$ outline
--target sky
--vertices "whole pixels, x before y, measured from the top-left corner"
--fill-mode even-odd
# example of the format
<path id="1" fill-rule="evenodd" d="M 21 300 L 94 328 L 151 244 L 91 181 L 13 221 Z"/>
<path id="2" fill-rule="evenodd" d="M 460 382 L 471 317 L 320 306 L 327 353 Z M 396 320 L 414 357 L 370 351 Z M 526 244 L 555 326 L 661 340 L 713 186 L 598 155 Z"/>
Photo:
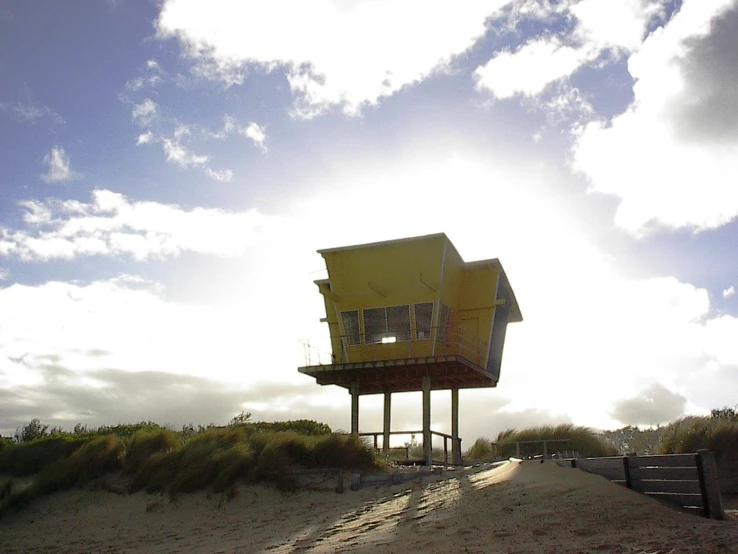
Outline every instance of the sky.
<path id="1" fill-rule="evenodd" d="M 296 369 L 305 364 L 304 345 L 328 349 L 324 308 L 314 280 L 327 277 L 324 262 L 315 250 L 444 232 L 467 261 L 500 258 L 525 318 L 508 329 L 499 387 L 460 392 L 460 413 L 463 444 L 511 427 L 568 423 L 600 429 L 656 425 L 738 402 L 738 5 L 729 0 L 454 0 L 273 0 L 266 2 L 167 0 L 82 0 L 75 2 L 5 0 L 0 5 L 0 434 L 8 436 L 33 418 L 64 429 L 151 420 L 168 426 L 223 424 L 244 410 L 257 420 L 316 419 L 339 431 L 350 427 L 350 397 L 343 388 L 320 386 Z M 393 430 L 421 427 L 420 393 L 403 393 L 393 397 Z M 380 431 L 383 399 L 377 395 L 361 397 L 361 431 Z M 432 428 L 450 432 L 450 392 L 433 392 Z"/>

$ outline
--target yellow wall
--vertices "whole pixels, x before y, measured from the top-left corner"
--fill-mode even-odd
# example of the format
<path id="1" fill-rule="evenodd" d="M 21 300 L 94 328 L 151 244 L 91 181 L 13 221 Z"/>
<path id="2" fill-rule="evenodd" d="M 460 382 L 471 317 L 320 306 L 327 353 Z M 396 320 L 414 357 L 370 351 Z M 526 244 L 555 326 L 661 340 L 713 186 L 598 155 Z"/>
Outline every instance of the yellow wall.
<path id="1" fill-rule="evenodd" d="M 327 320 L 330 328 L 335 363 L 381 360 L 459 353 L 484 368 L 486 362 L 488 341 L 495 308 L 495 296 L 499 271 L 490 267 L 482 268 L 466 264 L 445 235 L 433 235 L 426 237 L 321 251 L 327 265 L 329 280 L 317 282 L 325 299 Z M 365 344 L 365 334 L 363 310 L 395 306 L 410 305 L 411 340 L 385 344 Z M 450 308 L 448 342 L 454 340 L 463 347 L 461 352 L 453 352 L 450 346 L 441 346 L 433 339 L 418 340 L 413 305 L 422 302 L 434 302 L 433 326 L 438 325 L 439 307 L 441 302 Z M 362 345 L 345 345 L 338 336 L 344 334 L 340 311 L 357 310 Z"/>

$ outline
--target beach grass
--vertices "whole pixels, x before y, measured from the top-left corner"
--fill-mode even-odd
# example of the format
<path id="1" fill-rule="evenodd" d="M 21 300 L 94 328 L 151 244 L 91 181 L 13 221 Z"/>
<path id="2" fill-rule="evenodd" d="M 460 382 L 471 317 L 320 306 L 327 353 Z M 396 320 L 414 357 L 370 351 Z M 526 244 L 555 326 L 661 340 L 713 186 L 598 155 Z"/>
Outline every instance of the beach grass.
<path id="1" fill-rule="evenodd" d="M 566 424 L 554 426 L 545 426 L 533 427 L 520 430 L 508 429 L 498 434 L 495 442 L 483 437 L 478 439 L 466 454 L 467 458 L 479 461 L 511 457 L 519 455 L 523 457 L 539 455 L 543 454 L 543 441 L 557 441 L 548 443 L 547 447 L 548 455 L 558 451 L 577 452 L 579 456 L 587 457 L 610 456 L 617 455 L 617 450 L 590 428 Z"/>
<path id="2" fill-rule="evenodd" d="M 717 460 L 733 460 L 738 461 L 738 420 L 734 420 L 715 417 L 709 417 L 699 418 L 691 417 L 672 422 L 664 431 L 659 450 L 660 454 L 670 454 L 691 453 L 701 449 L 707 449 L 712 452 Z"/>
<path id="3" fill-rule="evenodd" d="M 25 442 L 4 445 L 0 453 L 0 473 L 16 477 L 33 476 L 33 484 L 21 491 L 13 491 L 12 480 L 3 485 L 4 496 L 0 501 L 0 515 L 9 509 L 22 507 L 40 495 L 85 485 L 93 481 L 114 476 L 127 482 L 127 492 L 167 493 L 173 499 L 177 494 L 205 490 L 227 492 L 238 482 L 251 483 L 260 481 L 273 482 L 282 490 L 293 490 L 297 484 L 289 473 L 303 469 L 350 469 L 366 471 L 380 467 L 380 463 L 372 450 L 356 437 L 334 434 L 323 424 L 301 420 L 294 426 L 305 434 L 291 430 L 288 421 L 277 424 L 241 422 L 227 426 L 177 432 L 157 426 L 148 425 L 129 432 L 131 426 L 124 426 L 120 437 L 107 426 L 103 434 L 87 431 L 81 434 L 39 438 Z"/>

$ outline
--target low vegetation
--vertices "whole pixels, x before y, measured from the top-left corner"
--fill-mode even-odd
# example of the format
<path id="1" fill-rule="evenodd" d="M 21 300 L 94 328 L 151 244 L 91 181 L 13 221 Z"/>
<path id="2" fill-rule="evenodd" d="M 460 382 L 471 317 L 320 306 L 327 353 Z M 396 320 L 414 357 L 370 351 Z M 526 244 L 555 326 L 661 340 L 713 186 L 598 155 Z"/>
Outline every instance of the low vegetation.
<path id="1" fill-rule="evenodd" d="M 575 426 L 568 423 L 556 426 L 544 426 L 525 429 L 521 430 L 509 429 L 498 434 L 497 439 L 493 442 L 486 438 L 481 438 L 477 440 L 467 453 L 466 458 L 474 460 L 487 460 L 519 456 L 523 457 L 534 456 L 543 454 L 544 448 L 544 441 L 551 441 L 546 443 L 546 450 L 549 455 L 559 451 L 577 452 L 581 456 L 605 456 L 616 455 L 617 451 L 590 428 Z"/>
<path id="2" fill-rule="evenodd" d="M 713 452 L 717 461 L 727 460 L 738 462 L 738 419 L 733 412 L 733 418 L 716 415 L 714 409 L 711 417 L 701 418 L 687 418 L 673 422 L 665 428 L 659 450 L 663 454 L 691 453 L 701 449 L 707 449 Z"/>
<path id="3" fill-rule="evenodd" d="M 295 481 L 288 476 L 292 470 L 337 468 L 367 470 L 379 467 L 375 454 L 356 437 L 334 434 L 327 425 L 307 420 L 280 422 L 249 422 L 249 414 L 240 414 L 224 427 L 197 427 L 188 424 L 178 433 L 150 422 L 89 430 L 78 425 L 73 433 L 51 432 L 36 420 L 30 422 L 31 432 L 20 428 L 15 442 L 0 441 L 0 473 L 12 478 L 0 483 L 0 515 L 8 509 L 25 505 L 36 496 L 87 484 L 94 481 L 115 479 L 117 483 L 124 483 L 122 492 L 146 491 L 166 493 L 173 497 L 180 493 L 207 489 L 217 492 L 228 491 L 238 482 L 272 481 L 282 490 L 294 489 Z M 15 492 L 12 477 L 33 477 L 33 485 Z"/>

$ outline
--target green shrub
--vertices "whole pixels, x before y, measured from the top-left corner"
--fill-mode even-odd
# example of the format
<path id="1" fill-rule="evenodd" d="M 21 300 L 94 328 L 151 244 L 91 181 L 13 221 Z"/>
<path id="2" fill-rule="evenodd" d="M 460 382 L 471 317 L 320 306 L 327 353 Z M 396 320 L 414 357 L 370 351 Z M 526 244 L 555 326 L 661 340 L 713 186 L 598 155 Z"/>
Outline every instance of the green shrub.
<path id="1" fill-rule="evenodd" d="M 172 493 L 183 492 L 190 492 L 203 489 L 218 480 L 228 457 L 227 454 L 235 448 L 245 442 L 245 433 L 239 428 L 226 428 L 224 429 L 211 429 L 193 437 L 182 447 L 177 470 L 177 474 L 172 486 Z"/>
<path id="2" fill-rule="evenodd" d="M 33 441 L 49 436 L 49 425 L 43 425 L 38 418 L 34 418 L 29 423 L 22 427 L 18 428 L 15 434 L 15 438 L 17 442 L 24 443 Z"/>
<path id="3" fill-rule="evenodd" d="M 182 444 L 174 432 L 160 428 L 155 430 L 141 429 L 135 432 L 130 440 L 125 459 L 126 468 L 127 472 L 136 473 L 151 456 L 156 453 L 175 449 Z"/>
<path id="4" fill-rule="evenodd" d="M 149 493 L 159 492 L 165 489 L 176 477 L 180 453 L 174 450 L 153 452 L 149 458 L 143 462 L 133 476 L 132 480 L 129 487 L 129 492 L 137 492 L 143 488 Z"/>
<path id="5" fill-rule="evenodd" d="M 508 457 L 517 455 L 516 441 L 536 441 L 532 443 L 523 443 L 519 445 L 520 456 L 539 455 L 543 453 L 543 443 L 538 441 L 556 439 L 565 439 L 567 442 L 553 442 L 548 444 L 548 453 L 564 450 L 577 452 L 584 457 L 617 456 L 617 450 L 588 428 L 576 426 L 569 424 L 563 424 L 555 427 L 551 426 L 544 426 L 525 429 L 520 431 L 509 429 L 500 433 L 496 442 L 499 455 L 503 457 Z"/>
<path id="6" fill-rule="evenodd" d="M 368 470 L 379 466 L 374 451 L 369 448 L 357 437 L 353 435 L 347 436 L 343 435 L 331 434 L 316 439 L 313 447 L 313 467 L 331 468 L 356 469 Z"/>
<path id="7" fill-rule="evenodd" d="M 256 478 L 263 478 L 278 472 L 283 472 L 296 467 L 313 467 L 313 461 L 311 449 L 307 442 L 306 438 L 293 433 L 275 433 L 269 442 L 265 444 L 258 454 L 255 472 Z"/>
<path id="8" fill-rule="evenodd" d="M 229 450 L 225 451 L 220 454 L 219 465 L 219 471 L 213 482 L 213 490 L 216 492 L 222 492 L 230 487 L 241 477 L 248 475 L 253 469 L 255 465 L 255 460 L 252 450 L 245 444 L 238 444 Z"/>
<path id="9" fill-rule="evenodd" d="M 489 439 L 485 437 L 478 438 L 466 454 L 465 457 L 471 460 L 481 461 L 494 459 L 496 456 L 496 449 Z"/>
<path id="10" fill-rule="evenodd" d="M 141 431 L 151 432 L 156 431 L 163 430 L 163 427 L 151 421 L 141 422 L 133 424 L 120 424 L 113 426 L 102 425 L 95 431 L 88 431 L 85 426 L 75 427 L 75 430 L 79 430 L 80 433 L 89 432 L 94 434 L 103 435 L 113 434 L 123 439 L 132 437 L 137 433 Z"/>
<path id="11" fill-rule="evenodd" d="M 110 435 L 91 439 L 76 450 L 72 455 L 67 458 L 60 459 L 44 468 L 35 480 L 33 487 L 37 494 L 44 494 L 70 488 L 77 485 L 81 485 L 119 469 L 124 448 L 122 441 L 117 437 Z"/>
<path id="12" fill-rule="evenodd" d="M 53 437 L 47 437 L 28 442 L 12 444 L 0 450 L 0 472 L 18 476 L 28 476 L 39 472 L 45 467 L 69 456 L 90 439 L 67 435 L 60 435 Z"/>
<path id="13" fill-rule="evenodd" d="M 320 436 L 332 434 L 331 428 L 328 425 L 311 420 L 290 420 L 292 421 L 272 422 L 249 422 L 241 424 L 249 433 L 258 432 L 267 432 L 271 433 L 280 432 L 293 432 L 300 435 L 311 436 Z"/>
<path id="14" fill-rule="evenodd" d="M 693 417 L 675 421 L 668 426 L 664 433 L 659 451 L 663 454 L 693 453 L 700 449 L 707 449 L 714 453 L 717 460 L 725 459 L 738 460 L 738 422 L 725 418 L 696 418 Z"/>

